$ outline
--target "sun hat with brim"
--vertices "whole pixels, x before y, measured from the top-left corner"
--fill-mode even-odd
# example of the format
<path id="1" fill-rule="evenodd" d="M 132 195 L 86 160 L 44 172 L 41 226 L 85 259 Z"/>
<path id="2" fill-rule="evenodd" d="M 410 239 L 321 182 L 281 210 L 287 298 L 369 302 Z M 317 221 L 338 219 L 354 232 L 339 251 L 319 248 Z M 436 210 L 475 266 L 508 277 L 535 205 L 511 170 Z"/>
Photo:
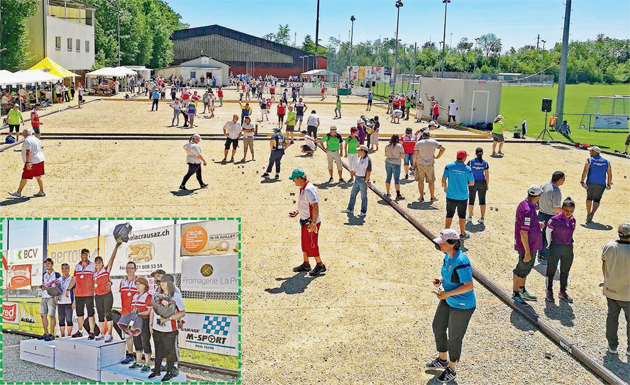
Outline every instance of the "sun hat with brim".
<path id="1" fill-rule="evenodd" d="M 432 126 L 436 126 L 436 123 L 432 121 L 427 125 Z"/>
<path id="2" fill-rule="evenodd" d="M 330 131 L 337 131 L 337 127 L 335 125 L 331 125 L 333 126 L 330 126 Z"/>
<path id="3" fill-rule="evenodd" d="M 365 145 L 360 145 L 358 148 L 358 150 L 361 150 L 366 152 L 367 154 L 368 150 L 368 147 Z"/>
<path id="4" fill-rule="evenodd" d="M 601 153 L 601 149 L 597 146 L 592 146 L 588 148 L 589 151 L 593 151 L 597 153 Z"/>
<path id="5" fill-rule="evenodd" d="M 503 119 L 504 117 L 505 116 L 499 115 L 497 115 L 496 119 Z"/>
<path id="6" fill-rule="evenodd" d="M 436 244 L 440 245 L 448 241 L 449 240 L 460 240 L 460 236 L 459 235 L 455 230 L 451 229 L 445 229 L 440 232 L 440 233 L 439 237 L 433 239 L 433 240 Z"/>
<path id="7" fill-rule="evenodd" d="M 357 122 L 358 124 L 363 123 L 365 122 L 361 119 L 358 119 Z"/>
<path id="8" fill-rule="evenodd" d="M 301 169 L 299 168 L 295 168 L 297 169 L 294 169 L 290 177 L 289 176 L 289 180 L 293 180 L 297 178 L 300 178 L 305 176 L 305 172 Z"/>
<path id="9" fill-rule="evenodd" d="M 528 190 L 528 195 L 534 196 L 538 196 L 542 194 L 543 190 L 539 185 L 531 185 Z"/>
<path id="10" fill-rule="evenodd" d="M 630 237 L 630 223 L 628 222 L 626 222 L 619 225 L 618 232 L 619 236 L 622 237 L 627 238 L 625 237 Z"/>
<path id="11" fill-rule="evenodd" d="M 192 137 L 195 138 L 199 138 L 197 139 L 201 140 L 201 136 L 198 134 L 193 134 Z"/>

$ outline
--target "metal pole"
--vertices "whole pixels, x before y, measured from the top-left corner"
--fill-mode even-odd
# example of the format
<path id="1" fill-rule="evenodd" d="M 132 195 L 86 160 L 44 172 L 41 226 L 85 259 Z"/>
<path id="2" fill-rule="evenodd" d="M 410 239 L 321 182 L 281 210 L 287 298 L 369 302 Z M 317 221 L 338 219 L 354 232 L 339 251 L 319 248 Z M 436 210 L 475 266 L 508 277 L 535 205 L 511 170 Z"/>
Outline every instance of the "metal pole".
<path id="1" fill-rule="evenodd" d="M 442 51 L 441 70 L 441 76 L 443 79 L 444 75 L 444 69 L 445 49 L 445 43 L 446 29 L 447 11 L 447 7 L 448 3 L 452 0 L 443 0 L 445 7 L 444 25 L 443 32 L 443 42 L 442 40 L 443 47 Z"/>
<path id="2" fill-rule="evenodd" d="M 416 57 L 417 51 L 417 43 L 418 42 L 414 43 L 414 59 L 412 65 L 413 69 L 412 70 L 412 78 L 410 83 L 410 87 L 408 87 L 408 90 L 411 89 L 411 92 L 409 92 L 409 96 L 411 96 L 413 92 L 413 82 L 415 81 L 416 65 L 417 55 Z"/>
<path id="3" fill-rule="evenodd" d="M 394 63 L 392 89 L 395 93 L 396 81 L 397 59 L 398 49 L 398 37 L 399 23 L 400 7 L 402 7 L 402 2 L 398 2 L 396 3 L 397 11 L 397 24 L 396 28 L 395 49 L 395 54 Z"/>
<path id="4" fill-rule="evenodd" d="M 320 0 L 317 0 L 317 6 L 316 25 L 316 34 L 315 38 L 316 48 L 315 52 L 317 53 L 317 52 L 319 45 L 319 22 L 320 4 Z"/>
<path id="5" fill-rule="evenodd" d="M 43 260 L 47 260 L 45 259 L 48 258 L 48 240 L 49 242 L 48 235 L 49 235 L 48 220 L 44 219 L 43 224 Z"/>
<path id="6" fill-rule="evenodd" d="M 120 40 L 120 0 L 118 0 L 118 8 L 117 12 L 118 18 L 117 26 L 118 42 L 118 65 L 120 68 L 121 63 L 121 59 Z"/>
<path id="7" fill-rule="evenodd" d="M 569 37 L 569 33 L 571 9 L 571 0 L 566 0 L 565 15 L 563 36 L 561 56 L 558 86 L 557 101 L 556 114 L 558 123 L 562 123 L 563 119 L 564 100 L 565 92 L 567 68 L 567 61 Z"/>
<path id="8" fill-rule="evenodd" d="M 353 29 L 354 21 L 356 20 L 354 16 L 352 15 L 350 19 L 352 24 L 351 27 L 350 46 L 348 62 L 348 71 L 347 69 L 348 75 L 348 83 L 349 85 L 351 80 L 350 77 L 350 71 L 351 59 L 353 44 Z"/>

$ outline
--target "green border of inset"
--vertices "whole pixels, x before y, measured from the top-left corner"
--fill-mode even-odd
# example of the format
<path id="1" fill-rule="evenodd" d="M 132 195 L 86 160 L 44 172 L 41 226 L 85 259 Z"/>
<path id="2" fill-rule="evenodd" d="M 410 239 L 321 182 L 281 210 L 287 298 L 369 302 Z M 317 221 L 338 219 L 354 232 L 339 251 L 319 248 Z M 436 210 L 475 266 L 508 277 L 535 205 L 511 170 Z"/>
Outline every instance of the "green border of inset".
<path id="1" fill-rule="evenodd" d="M 212 217 L 208 218 L 204 217 L 147 217 L 143 218 L 139 217 L 74 217 L 70 218 L 66 217 L 0 217 L 0 250 L 2 250 L 3 242 L 3 221 L 34 220 L 70 220 L 74 221 L 83 220 L 96 220 L 119 221 L 142 220 L 179 220 L 206 221 L 234 220 L 238 221 L 238 251 L 239 260 L 238 265 L 239 269 L 238 274 L 239 283 L 238 298 L 238 317 L 239 321 L 238 338 L 239 353 L 238 358 L 238 380 L 234 382 L 200 382 L 172 383 L 173 384 L 204 384 L 227 385 L 241 385 L 241 367 L 242 363 L 241 330 L 241 325 L 242 321 L 241 314 L 241 287 L 242 283 L 241 278 L 241 251 L 241 241 L 242 237 L 241 228 L 241 217 Z M 0 384 L 14 385 L 27 384 L 58 385 L 81 384 L 109 384 L 114 385 L 137 384 L 155 384 L 150 382 L 137 382 L 133 383 L 113 382 L 108 383 L 102 382 L 10 382 L 2 382 L 3 374 L 3 356 L 2 341 L 3 332 L 2 315 L 0 312 Z M 3 300 L 2 296 L 3 268 L 0 266 L 0 308 Z"/>

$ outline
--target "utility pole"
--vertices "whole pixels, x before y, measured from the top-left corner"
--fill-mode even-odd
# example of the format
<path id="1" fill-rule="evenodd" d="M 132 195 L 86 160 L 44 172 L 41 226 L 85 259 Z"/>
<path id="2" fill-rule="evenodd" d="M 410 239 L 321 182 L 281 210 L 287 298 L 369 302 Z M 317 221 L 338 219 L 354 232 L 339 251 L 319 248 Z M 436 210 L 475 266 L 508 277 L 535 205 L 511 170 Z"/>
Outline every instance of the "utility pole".
<path id="1" fill-rule="evenodd" d="M 395 93 L 396 79 L 396 68 L 397 64 L 398 44 L 398 39 L 399 21 L 400 9 L 403 5 L 402 1 L 398 0 L 395 5 L 397 9 L 397 19 L 395 47 L 395 54 L 394 63 L 393 76 L 392 89 Z"/>
<path id="2" fill-rule="evenodd" d="M 410 83 L 410 86 L 411 92 L 409 92 L 409 96 L 411 96 L 413 92 L 413 84 L 415 80 L 416 69 L 417 57 L 417 43 L 418 42 L 414 43 L 414 59 L 412 65 L 412 79 Z"/>
<path id="3" fill-rule="evenodd" d="M 350 48 L 348 60 L 348 83 L 349 85 L 351 80 L 350 77 L 350 71 L 351 59 L 353 43 L 353 28 L 354 22 L 356 19 L 353 14 L 350 19 L 352 24 L 351 29 L 350 44 Z"/>
<path id="4" fill-rule="evenodd" d="M 443 39 L 442 43 L 443 45 L 442 50 L 441 71 L 441 76 L 443 79 L 444 75 L 444 70 L 445 50 L 445 44 L 446 30 L 447 10 L 447 5 L 452 1 L 450 0 L 442 0 L 442 1 L 445 5 L 444 27 L 443 32 Z"/>
<path id="5" fill-rule="evenodd" d="M 538 34 L 537 38 L 537 42 L 536 49 L 539 50 L 539 44 L 540 38 L 540 34 Z"/>
<path id="6" fill-rule="evenodd" d="M 566 81 L 567 69 L 567 61 L 569 37 L 569 33 L 571 10 L 571 0 L 566 0 L 565 10 L 564 27 L 562 44 L 561 57 L 560 63 L 558 88 L 556 108 L 556 113 L 557 121 L 561 124 L 563 120 L 563 112 Z"/>
<path id="7" fill-rule="evenodd" d="M 118 18 L 117 28 L 118 42 L 118 65 L 120 68 L 121 63 L 120 34 L 120 18 L 121 14 L 120 5 L 120 0 L 118 0 L 117 4 L 118 6 L 117 14 Z"/>
<path id="8" fill-rule="evenodd" d="M 317 4 L 316 23 L 316 34 L 315 38 L 316 48 L 316 54 L 319 46 L 319 22 L 320 4 L 320 0 L 317 0 Z"/>

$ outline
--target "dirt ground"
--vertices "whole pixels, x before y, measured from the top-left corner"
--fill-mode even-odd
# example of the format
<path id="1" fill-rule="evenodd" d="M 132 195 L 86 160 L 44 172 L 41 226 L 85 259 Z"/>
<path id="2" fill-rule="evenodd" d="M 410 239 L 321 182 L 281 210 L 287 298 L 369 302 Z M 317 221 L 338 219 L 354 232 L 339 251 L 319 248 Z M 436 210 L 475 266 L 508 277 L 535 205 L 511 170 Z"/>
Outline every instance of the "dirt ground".
<path id="1" fill-rule="evenodd" d="M 368 215 L 365 221 L 339 213 L 347 204 L 351 185 L 326 184 L 328 173 L 324 154 L 319 150 L 312 159 L 300 157 L 297 145 L 286 150 L 280 180 L 261 180 L 269 153 L 267 141 L 256 141 L 256 162 L 221 165 L 223 141 L 204 140 L 202 145 L 208 166 L 204 168 L 204 180 L 211 188 L 180 193 L 177 188 L 186 169 L 183 141 L 44 141 L 47 169 L 45 197 L 0 200 L 0 216 L 19 217 L 134 217 L 241 217 L 243 234 L 242 295 L 242 378 L 244 384 L 300 382 L 305 383 L 434 383 L 434 374 L 425 372 L 421 366 L 435 354 L 431 322 L 437 301 L 431 291 L 430 280 L 439 274 L 442 256 L 412 227 L 374 194 L 370 192 Z M 606 306 L 601 291 L 601 247 L 616 238 L 615 226 L 630 219 L 627 203 L 630 196 L 630 160 L 613 157 L 614 188 L 606 192 L 593 226 L 583 227 L 585 191 L 578 184 L 587 152 L 563 146 L 528 144 L 506 144 L 504 159 L 487 158 L 490 165 L 490 186 L 485 228 L 472 225 L 467 254 L 476 267 L 509 292 L 516 253 L 513 249 L 514 212 L 530 184 L 548 181 L 555 170 L 564 170 L 568 176 L 562 192 L 578 201 L 575 259 L 569 280 L 569 291 L 576 303 L 546 306 L 544 299 L 544 278 L 538 265 L 528 280 L 528 289 L 541 298 L 533 308 L 544 319 L 623 378 L 630 378 L 628 356 L 607 356 L 604 332 Z M 601 381 L 565 353 L 527 323 L 480 285 L 476 285 L 478 306 L 467 333 L 458 374 L 458 383 L 597 383 Z M 296 187 L 286 177 L 295 166 L 304 168 L 312 182 L 319 186 L 322 210 L 321 249 L 328 271 L 326 275 L 312 280 L 290 270 L 301 261 L 298 224 L 286 215 L 295 208 Z M 91 129 L 110 132 L 122 129 L 107 107 L 121 102 L 90 103 L 83 111 L 69 111 L 50 116 L 47 121 L 52 126 L 80 131 L 98 121 Z M 401 191 L 407 199 L 400 203 L 435 234 L 444 227 L 444 192 L 438 189 L 438 201 L 432 205 L 419 203 L 416 183 L 404 182 Z M 0 192 L 16 189 L 21 162 L 18 152 L 11 150 L 0 153 Z M 134 117 L 134 125 L 124 127 L 126 132 L 149 132 L 167 128 L 153 126 L 153 114 L 135 109 L 145 103 L 128 101 L 118 112 Z M 491 143 L 446 143 L 446 154 L 435 165 L 438 174 L 460 148 L 472 153 L 479 145 L 491 153 Z M 384 190 L 383 142 L 380 153 L 371 154 L 375 167 L 372 180 Z M 622 350 L 627 344 L 624 325 L 619 330 Z M 38 189 L 31 181 L 24 192 L 32 196 Z M 187 187 L 198 186 L 193 177 Z M 554 355 L 546 360 L 546 349 Z M 243 157 L 240 147 L 235 159 Z"/>

